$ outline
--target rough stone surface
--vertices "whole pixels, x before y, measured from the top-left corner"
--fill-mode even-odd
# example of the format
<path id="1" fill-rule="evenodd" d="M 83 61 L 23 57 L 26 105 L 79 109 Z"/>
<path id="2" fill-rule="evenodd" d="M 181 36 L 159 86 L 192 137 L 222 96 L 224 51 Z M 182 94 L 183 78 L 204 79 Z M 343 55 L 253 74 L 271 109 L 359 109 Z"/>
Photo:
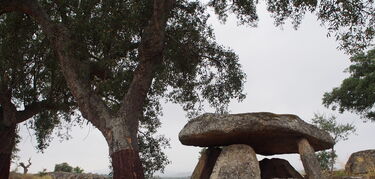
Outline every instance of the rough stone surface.
<path id="1" fill-rule="evenodd" d="M 290 164 L 287 160 L 276 158 L 269 159 L 265 158 L 259 162 L 259 164 L 261 172 L 261 178 L 264 179 L 284 178 L 290 178 L 303 179 L 303 176 L 296 171 Z"/>
<path id="2" fill-rule="evenodd" d="M 334 177 L 330 177 L 329 179 L 375 179 L 375 176 L 332 176 Z"/>
<path id="3" fill-rule="evenodd" d="M 346 164 L 345 169 L 348 172 L 352 174 L 365 174 L 371 172 L 375 172 L 375 150 L 364 150 L 366 151 L 361 151 L 351 154 Z"/>
<path id="4" fill-rule="evenodd" d="M 208 113 L 200 116 L 189 121 L 181 131 L 179 134 L 179 138 L 182 144 L 205 147 L 210 146 L 224 146 L 234 144 L 249 144 L 258 154 L 267 155 L 290 153 L 297 153 L 298 151 L 297 142 L 302 138 L 306 138 L 316 151 L 330 148 L 333 144 L 333 139 L 329 134 L 305 122 L 295 115 L 285 114 L 276 114 L 263 112 L 261 113 L 227 114 L 226 115 L 212 114 Z"/>
<path id="5" fill-rule="evenodd" d="M 306 174 L 306 179 L 324 179 L 326 178 L 322 173 L 320 166 L 320 165 L 315 154 L 314 150 L 306 139 L 301 139 L 298 143 L 299 152 L 301 160 L 303 164 Z"/>
<path id="6" fill-rule="evenodd" d="M 254 150 L 250 146 L 241 144 L 231 145 L 223 148 L 223 150 L 219 156 L 217 160 L 212 173 L 209 179 L 261 179 L 260 174 L 259 163 L 257 159 Z"/>
<path id="7" fill-rule="evenodd" d="M 193 175 L 192 173 L 191 179 L 209 179 L 210 176 L 217 160 L 221 152 L 221 149 L 216 147 L 211 147 L 202 152 L 202 153 L 197 165 L 194 170 Z"/>
<path id="8" fill-rule="evenodd" d="M 101 176 L 102 175 L 88 174 L 80 174 L 64 172 L 53 172 L 51 173 L 47 174 L 51 176 L 52 176 L 53 179 L 110 179 L 109 177 Z"/>

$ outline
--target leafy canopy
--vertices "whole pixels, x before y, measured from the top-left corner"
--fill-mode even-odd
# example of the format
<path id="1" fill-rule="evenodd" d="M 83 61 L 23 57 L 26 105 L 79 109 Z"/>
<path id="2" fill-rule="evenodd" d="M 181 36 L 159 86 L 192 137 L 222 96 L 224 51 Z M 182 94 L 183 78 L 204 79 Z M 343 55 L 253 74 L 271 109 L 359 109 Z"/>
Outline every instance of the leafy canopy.
<path id="1" fill-rule="evenodd" d="M 283 25 L 289 18 L 296 29 L 301 22 L 306 13 L 311 13 L 316 15 L 322 26 L 328 29 L 328 36 L 332 36 L 340 43 L 339 48 L 350 54 L 354 54 L 359 52 L 374 44 L 373 43 L 375 32 L 375 4 L 373 0 L 265 0 L 268 11 L 275 20 L 275 26 Z M 258 19 L 256 12 L 256 7 L 260 0 L 238 0 L 234 1 L 228 0 L 210 0 L 208 5 L 214 8 L 216 14 L 218 14 L 220 19 L 225 22 L 229 14 L 232 13 L 236 15 L 239 21 L 239 24 L 244 24 L 252 26 L 256 26 Z"/>
<path id="2" fill-rule="evenodd" d="M 73 167 L 68 164 L 69 163 L 64 162 L 60 164 L 56 164 L 54 170 L 54 172 L 71 172 L 73 171 Z"/>
<path id="3" fill-rule="evenodd" d="M 70 93 L 67 89 L 66 84 L 61 74 L 58 70 L 58 66 L 53 54 L 47 45 L 47 41 L 35 23 L 28 16 L 17 13 L 11 13 L 0 17 L 0 77 L 1 95 L 6 95 L 10 93 L 12 102 L 18 110 L 24 110 L 28 108 L 39 108 L 35 106 L 44 106 L 43 110 L 40 111 L 29 124 L 35 131 L 38 144 L 37 148 L 41 151 L 47 147 L 53 130 L 57 126 L 61 126 L 60 121 L 65 120 L 69 122 L 72 120 L 71 116 L 76 108 L 74 101 Z M 0 111 L 2 109 L 0 103 Z"/>
<path id="4" fill-rule="evenodd" d="M 375 121 L 375 55 L 375 49 L 369 51 L 366 53 L 360 53 L 350 58 L 352 65 L 346 70 L 351 75 L 344 80 L 340 86 L 335 88 L 330 92 L 324 94 L 323 102 L 327 107 L 331 106 L 333 109 L 337 109 L 341 112 L 348 111 L 355 112 L 359 114 L 364 118 L 366 118 Z"/>

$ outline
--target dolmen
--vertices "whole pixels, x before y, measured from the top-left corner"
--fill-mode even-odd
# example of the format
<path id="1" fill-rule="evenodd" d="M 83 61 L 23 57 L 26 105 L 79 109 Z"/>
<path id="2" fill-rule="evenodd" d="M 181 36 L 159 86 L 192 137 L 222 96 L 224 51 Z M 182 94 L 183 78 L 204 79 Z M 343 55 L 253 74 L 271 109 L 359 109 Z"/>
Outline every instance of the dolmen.
<path id="1" fill-rule="evenodd" d="M 214 179 L 261 179 L 260 166 L 255 154 L 267 155 L 299 153 L 308 179 L 321 179 L 325 178 L 322 174 L 318 161 L 315 155 L 315 151 L 323 150 L 331 148 L 334 142 L 331 136 L 326 132 L 301 120 L 298 116 L 289 114 L 276 114 L 264 112 L 258 113 L 228 114 L 217 114 L 207 113 L 190 120 L 179 133 L 179 139 L 182 144 L 192 146 L 209 147 L 203 152 L 192 176 L 193 179 L 203 179 L 207 178 Z"/>

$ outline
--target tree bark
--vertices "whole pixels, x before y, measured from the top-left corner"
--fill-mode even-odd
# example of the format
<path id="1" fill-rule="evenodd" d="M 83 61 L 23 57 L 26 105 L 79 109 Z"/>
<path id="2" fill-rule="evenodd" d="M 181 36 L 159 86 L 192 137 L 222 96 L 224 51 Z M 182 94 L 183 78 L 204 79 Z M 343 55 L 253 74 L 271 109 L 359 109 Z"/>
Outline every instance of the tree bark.
<path id="1" fill-rule="evenodd" d="M 3 179 L 8 179 L 9 177 L 9 175 L 11 160 L 12 151 L 15 144 L 15 134 L 16 126 L 7 127 L 3 126 L 0 126 L 0 139 L 1 143 L 0 148 L 0 178 Z"/>
<path id="2" fill-rule="evenodd" d="M 113 170 L 115 179 L 137 179 L 144 178 L 144 175 L 143 170 L 139 156 L 139 151 L 130 149 L 125 149 L 112 153 L 111 157 L 112 161 Z"/>
<path id="3" fill-rule="evenodd" d="M 331 154 L 330 169 L 330 174 L 332 177 L 334 168 L 335 160 L 335 155 L 334 144 L 331 149 Z"/>

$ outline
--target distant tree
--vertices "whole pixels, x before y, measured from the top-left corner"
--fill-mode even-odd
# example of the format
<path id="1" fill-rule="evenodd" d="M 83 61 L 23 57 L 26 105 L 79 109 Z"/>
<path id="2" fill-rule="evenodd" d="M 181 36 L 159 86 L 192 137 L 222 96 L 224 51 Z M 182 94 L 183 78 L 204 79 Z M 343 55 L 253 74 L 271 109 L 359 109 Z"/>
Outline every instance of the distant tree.
<path id="1" fill-rule="evenodd" d="M 45 169 L 42 169 L 42 171 L 40 171 L 39 170 L 38 175 L 42 177 L 48 175 L 47 169 L 43 168 Z"/>
<path id="2" fill-rule="evenodd" d="M 351 74 L 348 78 L 344 79 L 340 87 L 335 88 L 330 92 L 324 94 L 323 102 L 327 107 L 331 106 L 333 110 L 338 108 L 341 113 L 345 111 L 351 111 L 355 112 L 359 114 L 364 118 L 371 119 L 369 120 L 375 121 L 375 49 L 371 49 L 366 53 L 360 53 L 351 57 L 350 59 L 352 64 L 346 71 Z"/>
<path id="3" fill-rule="evenodd" d="M 22 162 L 18 163 L 20 164 L 18 165 L 22 167 L 24 171 L 23 174 L 27 174 L 28 170 L 28 169 L 31 165 L 32 163 L 31 162 L 31 158 L 29 158 L 28 163 L 29 164 L 26 164 Z"/>
<path id="4" fill-rule="evenodd" d="M 68 164 L 69 163 L 63 162 L 65 163 L 57 164 L 55 165 L 54 172 L 73 172 L 73 167 Z"/>
<path id="5" fill-rule="evenodd" d="M 319 128 L 327 132 L 332 136 L 334 140 L 334 144 L 330 150 L 329 151 L 325 151 L 317 152 L 317 156 L 321 166 L 323 170 L 329 171 L 332 172 L 334 168 L 334 165 L 336 161 L 337 157 L 336 151 L 335 151 L 334 147 L 339 141 L 343 141 L 347 140 L 349 135 L 353 133 L 355 133 L 356 129 L 354 125 L 350 124 L 341 124 L 337 123 L 336 118 L 335 116 L 327 117 L 323 114 L 314 114 L 314 116 L 312 120 L 312 124 L 313 124 Z"/>
<path id="6" fill-rule="evenodd" d="M 83 169 L 77 166 L 78 167 L 73 168 L 73 172 L 76 173 L 82 173 L 85 171 Z"/>

